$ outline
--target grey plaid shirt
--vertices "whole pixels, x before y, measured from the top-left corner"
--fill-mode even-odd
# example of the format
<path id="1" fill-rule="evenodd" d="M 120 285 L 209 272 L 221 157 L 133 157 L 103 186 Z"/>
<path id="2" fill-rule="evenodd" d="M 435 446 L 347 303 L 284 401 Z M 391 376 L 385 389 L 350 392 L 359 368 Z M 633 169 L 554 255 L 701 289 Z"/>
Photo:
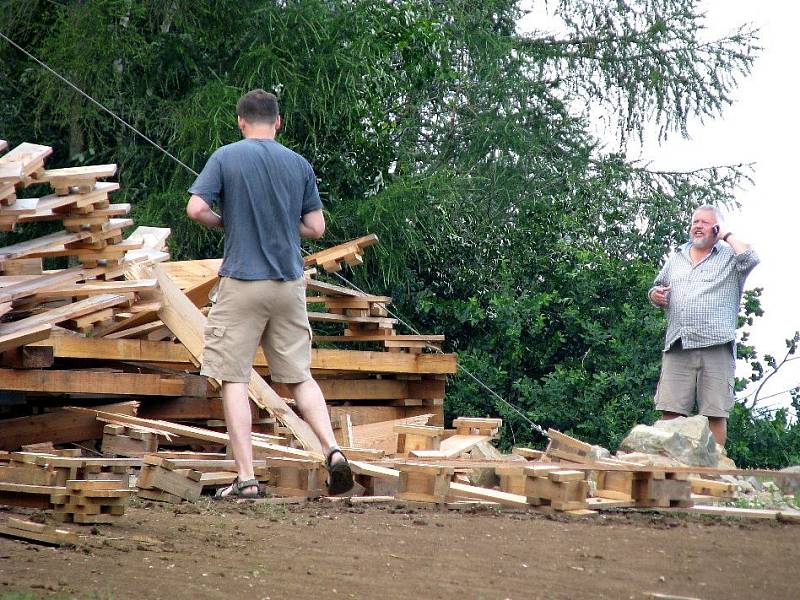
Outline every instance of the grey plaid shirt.
<path id="1" fill-rule="evenodd" d="M 746 277 L 759 262 L 759 258 L 751 248 L 737 256 L 727 244 L 717 242 L 708 256 L 696 265 L 692 265 L 690 254 L 691 241 L 676 249 L 667 260 L 654 282 L 654 286 L 672 286 L 666 311 L 668 323 L 664 348 L 665 352 L 680 337 L 683 348 L 701 348 L 734 341 L 736 337 L 737 316 Z"/>

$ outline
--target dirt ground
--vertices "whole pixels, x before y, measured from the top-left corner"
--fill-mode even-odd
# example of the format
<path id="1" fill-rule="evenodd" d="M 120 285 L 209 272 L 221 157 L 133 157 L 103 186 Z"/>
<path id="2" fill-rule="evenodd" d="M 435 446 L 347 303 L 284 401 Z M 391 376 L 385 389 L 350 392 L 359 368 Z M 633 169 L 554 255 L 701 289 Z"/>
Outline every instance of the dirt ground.
<path id="1" fill-rule="evenodd" d="M 311 504 L 281 506 L 240 502 L 213 503 L 204 499 L 196 504 L 169 505 L 135 500 L 117 525 L 69 526 L 85 535 L 77 548 L 52 548 L 0 537 L 0 598 L 15 592 L 27 592 L 38 598 L 124 599 L 339 598 L 455 598 L 518 599 L 645 598 L 651 593 L 710 599 L 800 599 L 800 525 L 625 511 L 580 518 L 487 509 L 450 511 L 409 507 L 395 503 L 377 505 Z M 24 515 L 38 517 L 37 510 L 0 509 L 0 518 Z"/>

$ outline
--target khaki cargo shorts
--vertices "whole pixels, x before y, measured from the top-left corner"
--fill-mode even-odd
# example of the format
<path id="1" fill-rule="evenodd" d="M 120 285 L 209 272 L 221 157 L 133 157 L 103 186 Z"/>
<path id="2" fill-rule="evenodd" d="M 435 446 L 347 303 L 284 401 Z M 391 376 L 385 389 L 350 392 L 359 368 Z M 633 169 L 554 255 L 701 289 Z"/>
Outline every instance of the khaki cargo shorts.
<path id="1" fill-rule="evenodd" d="M 251 370 L 258 345 L 261 345 L 266 355 L 272 381 L 284 383 L 300 383 L 311 378 L 311 332 L 306 307 L 306 287 L 304 278 L 289 281 L 269 280 L 247 281 L 221 276 L 215 303 L 210 311 L 204 333 L 204 346 L 201 374 L 226 382 L 249 382 Z"/>
<path id="2" fill-rule="evenodd" d="M 732 343 L 703 348 L 691 349 L 673 348 L 663 353 L 661 374 L 655 397 L 656 409 L 689 416 L 692 412 L 696 401 L 698 414 L 710 417 L 723 417 L 727 418 L 734 402 L 734 383 L 735 359 Z"/>

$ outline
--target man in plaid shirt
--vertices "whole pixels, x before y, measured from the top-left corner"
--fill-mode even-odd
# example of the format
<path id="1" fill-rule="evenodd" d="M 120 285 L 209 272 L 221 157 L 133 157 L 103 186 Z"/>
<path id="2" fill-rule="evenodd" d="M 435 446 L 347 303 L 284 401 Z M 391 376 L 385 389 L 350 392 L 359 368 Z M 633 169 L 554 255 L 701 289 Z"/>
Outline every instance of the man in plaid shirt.
<path id="1" fill-rule="evenodd" d="M 651 303 L 665 309 L 668 322 L 660 378 L 655 398 L 656 408 L 661 411 L 664 421 L 691 414 L 696 400 L 699 413 L 708 417 L 710 428 L 718 444 L 725 446 L 727 418 L 734 401 L 734 384 L 736 324 L 746 277 L 759 262 L 758 256 L 748 245 L 723 228 L 721 212 L 715 207 L 704 204 L 694 212 L 690 229 L 690 241 L 678 248 L 667 260 L 648 293 Z"/>

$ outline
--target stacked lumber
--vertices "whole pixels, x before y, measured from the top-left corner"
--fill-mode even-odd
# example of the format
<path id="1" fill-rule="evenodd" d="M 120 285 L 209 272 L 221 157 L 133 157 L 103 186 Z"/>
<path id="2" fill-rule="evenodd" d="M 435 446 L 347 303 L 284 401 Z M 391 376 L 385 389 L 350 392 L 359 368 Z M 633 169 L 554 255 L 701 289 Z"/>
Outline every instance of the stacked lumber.
<path id="1" fill-rule="evenodd" d="M 9 453 L 0 469 L 0 504 L 33 508 L 52 509 L 55 520 L 79 523 L 109 523 L 124 515 L 127 498 L 135 491 L 128 486 L 128 470 L 137 464 L 116 460 L 111 462 L 74 456 L 75 452 L 63 451 L 59 454 L 31 452 Z"/>

